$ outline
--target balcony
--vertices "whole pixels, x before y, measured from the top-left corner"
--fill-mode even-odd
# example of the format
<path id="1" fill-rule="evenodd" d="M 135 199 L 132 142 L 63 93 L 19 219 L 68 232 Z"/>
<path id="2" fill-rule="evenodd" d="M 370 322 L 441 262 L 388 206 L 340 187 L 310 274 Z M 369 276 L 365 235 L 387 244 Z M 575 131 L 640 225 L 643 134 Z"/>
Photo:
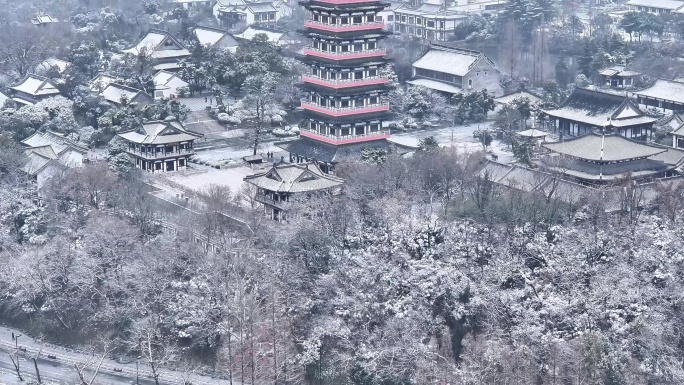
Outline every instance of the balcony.
<path id="1" fill-rule="evenodd" d="M 360 79 L 349 79 L 345 80 L 333 79 L 326 79 L 310 76 L 302 76 L 302 81 L 308 83 L 314 84 L 335 89 L 341 89 L 364 86 L 388 84 L 389 80 L 388 77 L 382 76 L 371 77 Z"/>
<path id="2" fill-rule="evenodd" d="M 308 130 L 300 130 L 300 136 L 310 138 L 322 142 L 334 145 L 340 145 L 372 141 L 386 139 L 390 137 L 390 131 L 380 131 L 359 135 L 335 136 L 330 136 L 324 135 Z"/>
<path id="3" fill-rule="evenodd" d="M 309 28 L 331 32 L 350 32 L 371 30 L 375 30 L 384 28 L 384 22 L 378 22 L 355 24 L 330 24 L 309 20 L 304 23 L 304 27 Z"/>
<path id="4" fill-rule="evenodd" d="M 281 210 L 286 210 L 290 206 L 289 201 L 280 199 L 276 200 L 270 195 L 262 193 L 257 193 L 254 199 L 258 202 L 268 206 L 274 207 Z"/>
<path id="5" fill-rule="evenodd" d="M 348 107 L 344 108 L 324 107 L 314 103 L 306 101 L 301 101 L 301 107 L 306 110 L 312 111 L 330 116 L 337 117 L 347 116 L 370 113 L 377 112 L 389 111 L 390 107 L 388 103 L 379 104 L 359 107 Z"/>
<path id="6" fill-rule="evenodd" d="M 384 57 L 386 54 L 386 49 L 380 49 L 366 50 L 358 52 L 335 52 L 325 51 L 318 49 L 308 48 L 303 51 L 303 55 L 310 55 L 315 57 L 328 59 L 333 60 L 344 60 L 357 59 L 379 57 Z"/>
<path id="7" fill-rule="evenodd" d="M 176 157 L 193 155 L 195 153 L 194 149 L 185 149 L 181 150 L 166 152 L 144 152 L 129 150 L 127 152 L 132 155 L 136 157 L 148 159 L 160 159 Z"/>

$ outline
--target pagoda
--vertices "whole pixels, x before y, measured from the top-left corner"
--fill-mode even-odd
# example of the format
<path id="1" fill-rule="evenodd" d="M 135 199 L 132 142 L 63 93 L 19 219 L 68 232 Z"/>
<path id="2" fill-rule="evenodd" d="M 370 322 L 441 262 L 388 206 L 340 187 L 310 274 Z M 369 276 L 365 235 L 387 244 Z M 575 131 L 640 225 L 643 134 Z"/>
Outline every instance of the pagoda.
<path id="1" fill-rule="evenodd" d="M 306 98 L 301 103 L 302 121 L 299 140 L 279 143 L 279 146 L 290 153 L 291 162 L 316 161 L 324 172 L 333 173 L 335 164 L 343 157 L 355 154 L 368 147 L 386 147 L 390 132 L 383 129 L 383 121 L 389 116 L 390 108 L 386 95 L 390 88 L 389 78 L 380 73 L 389 61 L 385 49 L 379 46 L 380 41 L 388 35 L 377 14 L 390 4 L 375 0 L 306 0 L 299 3 L 307 9 L 309 16 L 301 32 L 311 41 L 298 57 L 308 68 L 300 86 L 306 93 Z"/>

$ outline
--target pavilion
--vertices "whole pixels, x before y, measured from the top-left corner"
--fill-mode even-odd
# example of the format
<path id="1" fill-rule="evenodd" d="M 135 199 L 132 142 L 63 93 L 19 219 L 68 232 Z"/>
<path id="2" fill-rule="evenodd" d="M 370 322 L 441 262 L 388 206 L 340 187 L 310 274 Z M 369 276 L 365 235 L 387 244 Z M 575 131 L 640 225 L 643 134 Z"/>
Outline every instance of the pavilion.
<path id="1" fill-rule="evenodd" d="M 578 88 L 574 89 L 572 93 L 558 108 L 541 110 L 555 122 L 555 126 L 562 136 L 581 136 L 598 131 L 607 132 L 613 132 L 627 138 L 642 140 L 652 140 L 652 126 L 659 118 L 647 114 L 640 109 L 637 104 L 623 94 L 594 89 Z"/>
<path id="2" fill-rule="evenodd" d="M 561 174 L 566 178 L 584 184 L 604 184 L 626 179 L 632 179 L 639 182 L 649 181 L 655 179 L 680 175 L 681 167 L 684 162 L 684 151 L 663 146 L 650 144 L 630 139 L 614 134 L 602 134 L 594 133 L 560 142 L 543 143 L 542 147 L 551 152 L 535 162 L 541 169 L 552 173 Z"/>

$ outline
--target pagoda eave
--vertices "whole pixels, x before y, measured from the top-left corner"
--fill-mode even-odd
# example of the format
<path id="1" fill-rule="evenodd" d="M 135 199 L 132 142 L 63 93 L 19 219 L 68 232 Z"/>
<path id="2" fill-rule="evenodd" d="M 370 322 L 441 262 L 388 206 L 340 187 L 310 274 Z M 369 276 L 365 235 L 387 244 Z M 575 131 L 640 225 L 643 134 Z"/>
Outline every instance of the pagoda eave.
<path id="1" fill-rule="evenodd" d="M 298 60 L 306 64 L 314 65 L 315 64 L 319 64 L 328 67 L 349 68 L 362 66 L 366 67 L 370 65 L 368 60 L 372 60 L 372 63 L 380 63 L 377 65 L 383 65 L 391 62 L 392 60 L 385 56 L 375 56 L 368 58 L 351 58 L 342 60 L 338 59 L 332 59 L 299 53 L 294 57 Z"/>
<path id="2" fill-rule="evenodd" d="M 305 0 L 297 2 L 303 7 L 309 9 L 318 9 L 328 11 L 347 11 L 351 9 L 354 10 L 368 10 L 375 11 L 382 10 L 391 6 L 391 3 L 382 1 L 368 1 L 370 0 L 362 1 L 346 0 L 328 1 Z"/>
<path id="3" fill-rule="evenodd" d="M 302 118 L 326 123 L 334 125 L 340 125 L 369 122 L 378 121 L 387 121 L 393 114 L 389 111 L 383 111 L 345 116 L 333 117 L 329 115 L 319 113 L 309 110 L 301 109 L 294 111 Z"/>
<path id="4" fill-rule="evenodd" d="M 388 83 L 376 85 L 369 85 L 349 87 L 339 88 L 334 88 L 310 83 L 305 81 L 296 85 L 299 88 L 305 91 L 313 92 L 321 95 L 330 96 L 351 96 L 355 95 L 380 94 L 387 94 L 392 88 Z"/>
<path id="5" fill-rule="evenodd" d="M 333 31 L 328 31 L 311 27 L 298 30 L 297 32 L 304 35 L 309 38 L 318 38 L 335 41 L 341 41 L 358 38 L 373 39 L 383 39 L 392 35 L 391 32 L 384 29 L 379 29 L 355 31 L 343 31 L 339 32 Z"/>

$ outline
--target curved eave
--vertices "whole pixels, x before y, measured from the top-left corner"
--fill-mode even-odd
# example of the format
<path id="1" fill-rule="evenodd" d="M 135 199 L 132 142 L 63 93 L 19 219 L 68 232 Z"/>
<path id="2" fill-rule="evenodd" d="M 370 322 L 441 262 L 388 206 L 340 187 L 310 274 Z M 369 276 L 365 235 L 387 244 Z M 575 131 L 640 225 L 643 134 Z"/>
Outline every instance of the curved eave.
<path id="1" fill-rule="evenodd" d="M 311 60 L 307 55 L 297 54 L 296 57 L 299 61 L 309 65 L 315 65 L 319 63 L 326 68 L 331 69 L 352 69 L 362 67 L 368 67 L 375 66 L 379 67 L 385 65 L 390 62 L 392 62 L 392 59 L 386 58 L 382 58 L 382 60 L 364 62 L 362 63 L 337 63 L 319 62 L 315 60 Z"/>
<path id="2" fill-rule="evenodd" d="M 297 84 L 297 87 L 305 91 L 328 96 L 349 96 L 362 95 L 374 93 L 386 94 L 393 88 L 387 84 L 370 85 L 357 87 L 352 87 L 336 89 L 305 82 Z"/>
<path id="3" fill-rule="evenodd" d="M 376 10 L 381 11 L 391 6 L 391 3 L 382 1 L 371 1 L 351 3 L 344 3 L 336 4 L 313 0 L 305 0 L 297 2 L 303 7 L 310 10 L 314 9 L 319 10 L 337 12 L 347 12 L 351 10 Z"/>
<path id="4" fill-rule="evenodd" d="M 381 28 L 358 31 L 328 31 L 311 27 L 300 29 L 297 32 L 309 38 L 319 38 L 329 40 L 334 40 L 365 39 L 383 39 L 393 34 L 391 32 Z"/>
<path id="5" fill-rule="evenodd" d="M 362 123 L 373 121 L 387 121 L 392 114 L 390 111 L 384 111 L 339 117 L 334 117 L 327 115 L 314 112 L 314 111 L 302 109 L 298 109 L 296 112 L 300 118 L 324 122 L 335 125 Z"/>
<path id="6" fill-rule="evenodd" d="M 377 56 L 365 58 L 354 58 L 339 60 L 341 59 L 328 59 L 315 56 L 298 53 L 295 57 L 298 60 L 306 64 L 320 64 L 329 67 L 334 66 L 342 68 L 349 68 L 363 66 L 369 66 L 369 63 L 378 63 L 385 64 L 391 62 L 391 59 L 385 56 Z"/>

